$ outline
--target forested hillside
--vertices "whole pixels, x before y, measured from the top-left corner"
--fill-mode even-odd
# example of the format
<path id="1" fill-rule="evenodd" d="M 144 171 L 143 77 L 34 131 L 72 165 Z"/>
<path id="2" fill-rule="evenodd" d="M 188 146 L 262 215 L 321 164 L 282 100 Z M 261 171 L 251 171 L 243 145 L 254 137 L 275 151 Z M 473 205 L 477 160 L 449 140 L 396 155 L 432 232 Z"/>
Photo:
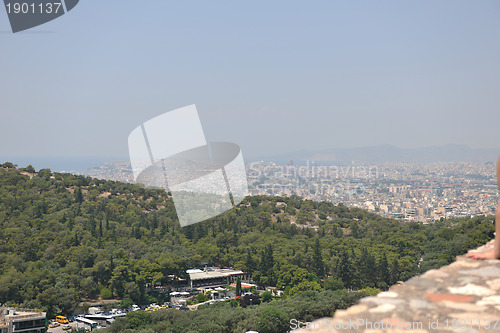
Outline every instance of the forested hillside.
<path id="1" fill-rule="evenodd" d="M 125 299 L 141 304 L 156 300 L 156 295 L 147 292 L 146 284 L 158 282 L 169 283 L 168 275 L 186 279 L 186 269 L 206 263 L 249 271 L 256 284 L 283 288 L 288 298 L 307 290 L 322 290 L 326 284 L 344 287 L 350 291 L 369 286 L 383 289 L 400 280 L 405 280 L 428 269 L 448 264 L 455 256 L 488 241 L 493 235 L 494 228 L 491 217 L 468 219 L 447 220 L 428 225 L 386 219 L 362 210 L 324 202 L 305 201 L 298 197 L 249 197 L 236 208 L 212 219 L 184 228 L 179 227 L 172 201 L 164 191 L 143 188 L 134 185 L 67 174 L 53 173 L 47 169 L 36 171 L 31 167 L 19 169 L 9 163 L 0 166 L 0 303 L 47 310 L 49 316 L 56 314 L 71 314 L 80 302 L 101 297 Z"/>

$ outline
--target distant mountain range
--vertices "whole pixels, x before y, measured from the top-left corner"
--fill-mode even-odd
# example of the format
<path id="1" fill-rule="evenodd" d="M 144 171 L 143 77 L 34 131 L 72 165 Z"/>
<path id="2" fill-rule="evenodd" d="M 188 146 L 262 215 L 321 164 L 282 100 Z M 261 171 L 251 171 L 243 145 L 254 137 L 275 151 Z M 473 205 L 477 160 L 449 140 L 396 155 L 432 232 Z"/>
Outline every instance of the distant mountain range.
<path id="1" fill-rule="evenodd" d="M 369 162 L 373 163 L 388 162 L 414 162 L 421 163 L 444 162 L 463 161 L 486 162 L 494 162 L 497 160 L 500 150 L 494 149 L 477 149 L 464 145 L 450 144 L 442 146 L 433 146 L 418 148 L 401 148 L 391 145 L 383 145 L 367 147 L 351 148 L 341 148 L 313 151 L 300 151 L 270 156 L 261 159 L 267 161 L 272 161 L 280 163 L 285 163 L 290 160 L 298 162 L 310 161 L 314 161 L 326 163 L 332 163 Z"/>

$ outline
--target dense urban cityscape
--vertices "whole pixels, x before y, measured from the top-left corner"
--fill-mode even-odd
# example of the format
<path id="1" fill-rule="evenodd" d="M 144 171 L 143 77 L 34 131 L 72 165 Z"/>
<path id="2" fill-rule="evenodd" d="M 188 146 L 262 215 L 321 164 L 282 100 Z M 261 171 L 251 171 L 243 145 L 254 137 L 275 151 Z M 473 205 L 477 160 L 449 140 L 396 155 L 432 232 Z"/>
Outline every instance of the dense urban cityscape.
<path id="1" fill-rule="evenodd" d="M 369 164 L 355 163 L 340 165 L 326 165 L 313 161 L 299 162 L 289 161 L 285 164 L 261 161 L 247 164 L 247 173 L 250 195 L 296 195 L 307 199 L 337 203 L 342 203 L 347 206 L 363 208 L 383 216 L 401 219 L 428 222 L 451 217 L 469 217 L 494 214 L 497 200 L 497 189 L 494 162 L 455 162 L 419 163 L 375 163 Z M 88 170 L 87 174 L 93 177 L 128 182 L 134 182 L 129 162 L 116 161 L 107 163 L 95 168 Z"/>

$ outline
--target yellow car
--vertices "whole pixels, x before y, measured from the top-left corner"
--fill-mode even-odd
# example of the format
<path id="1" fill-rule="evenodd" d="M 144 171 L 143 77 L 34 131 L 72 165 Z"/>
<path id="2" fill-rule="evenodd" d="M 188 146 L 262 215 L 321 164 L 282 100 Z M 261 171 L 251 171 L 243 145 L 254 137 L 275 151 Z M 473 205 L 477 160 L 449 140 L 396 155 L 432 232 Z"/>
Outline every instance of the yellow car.
<path id="1" fill-rule="evenodd" d="M 71 328 L 72 327 L 68 324 L 64 324 L 63 326 L 62 324 L 62 329 L 65 330 L 70 330 Z"/>
<path id="2" fill-rule="evenodd" d="M 49 324 L 49 328 L 54 328 L 59 326 L 61 325 L 57 322 L 53 322 Z"/>
<path id="3" fill-rule="evenodd" d="M 168 309 L 168 305 L 162 304 L 164 305 L 162 305 L 158 308 L 163 309 Z"/>

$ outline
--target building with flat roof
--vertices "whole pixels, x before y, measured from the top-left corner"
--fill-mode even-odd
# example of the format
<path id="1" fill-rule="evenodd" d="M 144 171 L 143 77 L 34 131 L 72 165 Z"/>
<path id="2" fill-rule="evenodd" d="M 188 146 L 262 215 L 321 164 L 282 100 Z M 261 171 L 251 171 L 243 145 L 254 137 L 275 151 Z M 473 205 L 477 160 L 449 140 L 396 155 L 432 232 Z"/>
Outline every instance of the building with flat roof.
<path id="1" fill-rule="evenodd" d="M 23 311 L 11 308 L 0 308 L 0 333 L 46 333 L 46 313 L 42 312 L 27 311 Z"/>
<path id="2" fill-rule="evenodd" d="M 199 269 L 191 269 L 186 271 L 189 275 L 189 284 L 191 288 L 215 287 L 220 286 L 228 285 L 234 282 L 239 278 L 243 282 L 249 282 L 250 278 L 250 274 L 240 270 L 236 270 L 228 268 L 206 267 L 203 270 Z"/>

